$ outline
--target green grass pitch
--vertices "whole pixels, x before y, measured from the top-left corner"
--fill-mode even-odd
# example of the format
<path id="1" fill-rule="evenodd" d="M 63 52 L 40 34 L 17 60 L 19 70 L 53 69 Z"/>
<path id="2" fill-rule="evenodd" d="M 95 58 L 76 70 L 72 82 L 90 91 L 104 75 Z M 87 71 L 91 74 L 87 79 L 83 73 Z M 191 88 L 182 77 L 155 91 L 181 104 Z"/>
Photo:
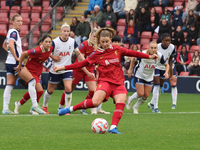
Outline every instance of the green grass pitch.
<path id="1" fill-rule="evenodd" d="M 110 125 L 111 124 L 112 114 L 115 108 L 115 106 L 110 98 L 108 102 L 103 104 L 103 109 L 112 113 L 109 115 L 81 115 L 79 111 L 74 112 L 69 116 L 57 116 L 57 110 L 62 91 L 55 91 L 49 102 L 49 109 L 50 115 L 30 116 L 29 112 L 31 105 L 30 99 L 25 105 L 21 107 L 19 115 L 0 115 L 0 150 L 9 150 L 7 149 L 17 150 L 69 150 L 73 149 L 78 150 L 96 150 L 100 149 L 113 150 L 128 150 L 132 149 L 137 150 L 153 150 L 157 149 L 164 150 L 200 150 L 200 101 L 199 94 L 178 94 L 177 110 L 171 110 L 172 105 L 171 94 L 161 94 L 159 100 L 159 108 L 162 113 L 158 114 L 151 113 L 149 107 L 148 109 L 146 103 L 139 108 L 139 114 L 133 114 L 132 111 L 127 111 L 125 107 L 124 114 L 118 126 L 119 131 L 123 133 L 122 135 L 104 134 L 94 134 L 91 129 L 91 124 L 94 119 L 100 117 L 106 119 Z M 27 90 L 15 90 L 12 91 L 10 108 L 13 112 L 14 108 L 14 102 L 20 100 L 23 95 Z M 82 101 L 87 96 L 87 91 L 73 91 L 73 100 L 72 105 Z M 1 97 L 0 107 L 2 111 L 2 105 L 3 89 L 0 89 Z M 43 95 L 40 100 L 40 105 L 42 107 Z M 148 100 L 149 102 L 152 96 L 151 94 Z M 86 111 L 90 114 L 90 108 Z M 128 93 L 130 96 L 132 93 Z"/>

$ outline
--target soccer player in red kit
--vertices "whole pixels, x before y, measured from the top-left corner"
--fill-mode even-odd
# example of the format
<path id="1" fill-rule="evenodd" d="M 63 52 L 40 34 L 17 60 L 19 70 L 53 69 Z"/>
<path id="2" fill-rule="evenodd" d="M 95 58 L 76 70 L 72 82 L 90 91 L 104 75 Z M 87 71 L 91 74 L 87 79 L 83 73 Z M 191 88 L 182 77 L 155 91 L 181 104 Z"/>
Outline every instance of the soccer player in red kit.
<path id="1" fill-rule="evenodd" d="M 72 91 L 75 89 L 77 84 L 83 79 L 83 80 L 86 84 L 88 88 L 89 92 L 87 96 L 86 95 L 86 99 L 90 98 L 90 100 L 93 96 L 96 86 L 96 80 L 94 75 L 94 71 L 95 69 L 94 65 L 91 65 L 84 68 L 73 70 L 73 78 L 72 87 Z M 86 58 L 91 55 L 90 54 L 94 52 L 94 45 L 96 40 L 96 36 L 97 28 L 94 28 L 91 32 L 89 36 L 89 39 L 81 43 L 81 44 L 79 47 L 79 49 L 82 54 L 84 58 Z M 101 108 L 102 104 L 101 104 L 96 108 L 91 109 L 91 114 L 95 114 L 99 113 L 106 114 L 110 114 L 110 112 L 107 112 L 105 111 Z M 62 107 L 60 108 L 64 108 L 65 100 L 65 92 L 63 92 L 60 103 L 60 104 Z M 81 113 L 83 114 L 87 114 L 86 110 L 85 109 L 81 109 Z M 78 62 L 78 58 L 77 58 L 75 62 Z"/>
<path id="2" fill-rule="evenodd" d="M 158 55 L 150 55 L 126 49 L 115 45 L 111 45 L 111 40 L 115 34 L 115 30 L 108 28 L 103 28 L 98 30 L 96 34 L 97 42 L 95 45 L 97 50 L 91 54 L 88 58 L 81 62 L 73 64 L 68 66 L 60 67 L 54 67 L 55 71 L 71 69 L 80 68 L 87 65 L 96 64 L 100 65 L 97 67 L 99 73 L 98 84 L 96 90 L 92 99 L 87 99 L 80 103 L 74 106 L 68 107 L 70 108 L 60 109 L 58 114 L 63 115 L 67 113 L 70 113 L 79 109 L 83 109 L 96 107 L 102 102 L 107 101 L 109 97 L 112 97 L 116 105 L 115 112 L 114 110 L 111 126 L 109 132 L 110 133 L 122 134 L 117 130 L 117 126 L 123 114 L 124 109 L 127 96 L 127 91 L 124 85 L 124 74 L 122 70 L 120 61 L 122 56 L 129 56 L 141 58 L 152 59 L 156 59 Z"/>
<path id="3" fill-rule="evenodd" d="M 22 65 L 23 59 L 24 61 L 25 56 L 29 56 L 28 60 L 27 61 L 26 66 L 29 71 L 35 79 L 36 81 L 36 86 L 35 86 L 37 93 L 37 102 L 39 102 L 39 100 L 43 93 L 43 89 L 41 83 L 40 83 L 43 66 L 43 64 L 49 57 L 54 48 L 51 46 L 52 42 L 52 40 L 51 36 L 47 35 L 44 35 L 42 39 L 42 45 L 39 46 L 34 49 L 23 52 L 20 58 L 19 64 L 16 68 L 16 71 L 20 71 L 20 69 Z M 30 97 L 29 93 L 27 91 L 19 102 L 15 102 L 15 108 L 14 113 L 18 114 L 20 109 L 20 106 L 24 104 Z M 42 109 L 38 110 L 33 109 L 33 107 L 31 107 L 30 113 L 35 115 L 42 114 L 46 114 Z"/>

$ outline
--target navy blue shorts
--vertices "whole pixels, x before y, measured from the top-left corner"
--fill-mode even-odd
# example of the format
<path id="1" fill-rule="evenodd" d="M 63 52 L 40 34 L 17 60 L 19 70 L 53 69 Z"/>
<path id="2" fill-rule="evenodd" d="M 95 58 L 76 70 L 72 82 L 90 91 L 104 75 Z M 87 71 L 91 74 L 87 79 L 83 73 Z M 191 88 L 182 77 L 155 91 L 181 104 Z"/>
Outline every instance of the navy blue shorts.
<path id="1" fill-rule="evenodd" d="M 54 84 L 58 84 L 60 82 L 60 78 L 62 78 L 63 82 L 65 80 L 72 80 L 73 78 L 73 73 L 71 72 L 66 72 L 62 74 L 54 74 L 50 72 L 49 71 L 49 75 L 48 82 Z"/>
<path id="2" fill-rule="evenodd" d="M 135 84 L 139 84 L 149 86 L 153 86 L 153 80 L 148 82 L 148 81 L 143 80 L 145 79 L 139 79 L 141 78 L 134 77 L 134 82 Z"/>
<path id="3" fill-rule="evenodd" d="M 17 64 L 4 64 L 6 65 L 7 75 L 10 75 L 8 74 L 16 76 L 18 75 L 18 72 L 15 72 L 15 69 L 13 69 L 19 65 Z"/>
<path id="4" fill-rule="evenodd" d="M 155 72 L 154 76 L 160 76 L 161 79 L 165 79 L 164 72 L 165 74 L 165 70 L 155 69 Z M 173 74 L 176 78 L 177 76 L 176 71 L 176 67 L 174 66 L 173 70 Z"/>

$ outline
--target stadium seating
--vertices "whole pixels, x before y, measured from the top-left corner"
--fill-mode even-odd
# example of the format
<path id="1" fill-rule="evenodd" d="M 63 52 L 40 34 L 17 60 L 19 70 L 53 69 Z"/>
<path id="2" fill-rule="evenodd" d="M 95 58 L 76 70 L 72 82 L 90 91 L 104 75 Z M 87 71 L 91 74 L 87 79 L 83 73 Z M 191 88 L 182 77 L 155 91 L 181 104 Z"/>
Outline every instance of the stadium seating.
<path id="1" fill-rule="evenodd" d="M 2 7 L 6 6 L 6 0 L 1 0 L 0 3 L 1 8 Z"/>
<path id="2" fill-rule="evenodd" d="M 24 6 L 26 7 L 22 7 L 21 11 L 21 15 L 23 19 L 25 18 L 29 18 L 29 12 L 31 12 L 31 7 Z"/>
<path id="3" fill-rule="evenodd" d="M 183 71 L 178 75 L 181 76 L 188 76 L 189 74 L 189 72 L 183 72 Z"/>
<path id="4" fill-rule="evenodd" d="M 0 13 L 0 18 L 8 18 L 8 14 L 10 10 L 9 6 L 3 6 L 2 8 L 1 6 Z"/>
<path id="5" fill-rule="evenodd" d="M 159 37 L 158 33 L 154 32 L 152 39 L 152 41 L 158 42 L 157 41 L 157 40 Z"/>
<path id="6" fill-rule="evenodd" d="M 124 26 L 126 26 L 126 20 L 124 19 L 119 19 L 117 23 L 117 25 Z"/>
<path id="7" fill-rule="evenodd" d="M 129 43 L 125 43 L 127 44 L 124 44 L 124 47 L 128 49 L 129 49 Z"/>
<path id="8" fill-rule="evenodd" d="M 8 19 L 9 18 L 0 18 L 0 25 L 1 29 L 0 27 L 1 30 L 6 30 L 7 32 Z"/>
<path id="9" fill-rule="evenodd" d="M 190 52 L 191 58 L 194 56 L 194 52 Z"/>
<path id="10" fill-rule="evenodd" d="M 166 7 L 164 8 L 171 11 L 175 8 L 172 7 Z"/>
<path id="11" fill-rule="evenodd" d="M 27 5 L 27 4 L 26 0 L 21 0 L 21 7 L 26 7 Z"/>
<path id="12" fill-rule="evenodd" d="M 124 36 L 124 31 L 120 31 L 118 34 L 119 37 L 123 38 Z"/>
<path id="13" fill-rule="evenodd" d="M 194 52 L 196 50 L 200 52 L 200 46 L 194 45 L 190 48 L 190 52 Z"/>
<path id="14" fill-rule="evenodd" d="M 44 21 L 41 26 L 41 31 L 43 32 L 47 32 L 51 26 L 52 20 L 51 19 L 48 19 L 44 20 Z"/>
<path id="15" fill-rule="evenodd" d="M 32 19 L 36 19 L 40 18 L 41 9 L 43 8 L 40 7 L 33 7 L 31 13 L 31 17 Z"/>
<path id="16" fill-rule="evenodd" d="M 2 34 L 6 36 L 7 34 L 7 30 L 0 30 L 0 35 L 2 35 Z"/>
<path id="17" fill-rule="evenodd" d="M 42 7 L 49 7 L 49 0 L 43 0 L 42 3 Z"/>
<path id="18" fill-rule="evenodd" d="M 149 44 L 144 44 L 141 49 L 142 50 L 147 50 L 149 46 Z"/>
<path id="19" fill-rule="evenodd" d="M 121 25 L 117 26 L 117 32 L 123 31 L 124 33 L 125 27 L 126 26 L 122 26 Z"/>
<path id="20" fill-rule="evenodd" d="M 28 50 L 28 46 L 29 46 L 28 42 L 23 42 L 22 45 L 22 50 L 24 51 Z"/>
<path id="21" fill-rule="evenodd" d="M 44 9 L 43 7 L 42 14 L 42 18 L 46 16 L 45 15 L 53 8 L 51 7 L 45 7 Z M 47 19 L 50 19 L 51 17 L 52 16 L 48 15 Z"/>
<path id="22" fill-rule="evenodd" d="M 150 41 L 152 37 L 152 33 L 149 31 L 145 31 L 143 32 L 142 32 L 140 40 L 140 44 L 143 45 L 147 43 L 150 43 Z"/>
<path id="23" fill-rule="evenodd" d="M 57 17 L 56 15 L 57 19 L 60 19 L 64 11 L 63 7 L 57 7 Z"/>
<path id="24" fill-rule="evenodd" d="M 15 14 L 19 14 L 20 10 L 20 6 L 13 6 L 10 10 L 10 18 L 12 18 Z"/>
<path id="25" fill-rule="evenodd" d="M 174 1 L 174 3 L 173 7 L 179 6 L 184 3 L 179 1 Z"/>
<path id="26" fill-rule="evenodd" d="M 162 7 L 154 7 L 157 13 L 161 16 L 162 12 Z"/>

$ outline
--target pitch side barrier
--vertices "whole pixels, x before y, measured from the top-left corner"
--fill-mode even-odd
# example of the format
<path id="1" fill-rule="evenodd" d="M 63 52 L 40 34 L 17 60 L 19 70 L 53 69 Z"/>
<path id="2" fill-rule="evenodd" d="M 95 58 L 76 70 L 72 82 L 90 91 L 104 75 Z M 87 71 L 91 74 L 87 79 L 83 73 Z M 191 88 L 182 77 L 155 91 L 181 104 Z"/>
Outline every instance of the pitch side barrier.
<path id="1" fill-rule="evenodd" d="M 178 77 L 177 84 L 178 89 L 178 93 L 200 93 L 200 76 L 195 76 L 189 77 L 189 76 L 187 77 Z M 128 92 L 135 92 L 136 90 L 134 83 L 134 78 L 128 78 L 127 74 L 126 76 L 125 74 L 125 86 Z M 5 88 L 6 82 L 6 72 L 2 72 L 4 71 L 0 72 L 0 88 L 3 89 Z M 41 83 L 44 89 L 48 88 L 47 87 L 48 81 L 48 73 L 42 73 L 42 76 Z M 169 80 L 166 80 L 162 89 L 162 93 L 171 93 L 171 89 L 170 85 Z M 76 90 L 87 90 L 87 88 L 86 84 L 81 81 L 77 86 Z M 15 87 L 15 89 L 24 89 L 24 85 L 23 87 L 19 82 L 19 80 L 17 80 Z"/>

